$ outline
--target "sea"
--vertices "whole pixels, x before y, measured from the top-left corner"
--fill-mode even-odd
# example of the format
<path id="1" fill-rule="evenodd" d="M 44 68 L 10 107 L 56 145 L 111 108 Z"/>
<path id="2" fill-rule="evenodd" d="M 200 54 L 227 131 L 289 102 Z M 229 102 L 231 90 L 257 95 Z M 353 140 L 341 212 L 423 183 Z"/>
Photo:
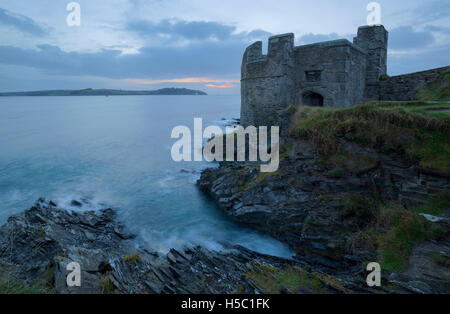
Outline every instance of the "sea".
<path id="1" fill-rule="evenodd" d="M 194 118 L 203 118 L 203 126 L 217 125 L 223 128 L 239 118 L 240 96 L 79 96 L 75 97 L 0 97 L 0 224 L 6 223 L 8 217 L 28 209 L 41 197 L 56 202 L 59 207 L 74 211 L 95 210 L 110 207 L 117 210 L 118 217 L 137 237 L 136 244 L 162 253 L 172 248 L 180 249 L 188 246 L 201 245 L 213 250 L 223 250 L 222 243 L 236 244 L 261 253 L 288 258 L 294 254 L 286 245 L 268 236 L 234 223 L 210 200 L 198 190 L 196 183 L 202 170 L 209 167 L 218 167 L 217 163 L 201 162 L 174 162 L 171 157 L 171 147 L 177 140 L 170 137 L 175 126 L 186 126 L 193 130 Z M 71 205 L 72 200 L 82 200 L 83 204 L 81 208 Z"/>

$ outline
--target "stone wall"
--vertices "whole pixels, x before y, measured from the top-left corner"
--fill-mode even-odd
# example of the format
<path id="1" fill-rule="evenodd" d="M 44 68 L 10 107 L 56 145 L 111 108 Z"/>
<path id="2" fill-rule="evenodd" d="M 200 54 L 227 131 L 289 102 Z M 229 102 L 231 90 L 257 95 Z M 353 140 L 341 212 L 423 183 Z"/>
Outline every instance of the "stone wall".
<path id="1" fill-rule="evenodd" d="M 379 100 L 386 101 L 406 101 L 413 100 L 416 98 L 418 90 L 423 86 L 434 81 L 441 73 L 450 71 L 450 66 L 430 70 L 397 76 L 391 77 L 384 81 L 380 81 L 378 86 Z"/>
<path id="2" fill-rule="evenodd" d="M 355 36 L 353 43 L 368 52 L 367 61 L 367 73 L 366 77 L 369 84 L 378 81 L 380 76 L 386 74 L 387 68 L 387 58 L 388 36 L 387 31 L 381 26 L 363 26 L 358 28 L 357 38 Z"/>
<path id="3" fill-rule="evenodd" d="M 378 82 L 379 76 L 386 73 L 386 63 L 387 33 L 383 26 L 361 27 L 353 44 L 344 39 L 294 47 L 294 35 L 290 33 L 276 36 L 269 38 L 268 55 L 262 55 L 262 42 L 257 42 L 248 47 L 244 54 L 241 71 L 241 122 L 242 126 L 255 125 L 282 125 L 282 115 L 286 108 L 292 105 L 301 106 L 347 107 L 362 103 L 365 97 L 366 85 L 366 80 Z M 377 89 L 375 98 L 379 98 Z"/>
<path id="4" fill-rule="evenodd" d="M 295 100 L 294 104 L 298 106 L 303 105 L 312 105 L 306 101 L 304 96 L 309 93 L 313 93 L 323 96 L 323 107 L 344 107 L 356 104 L 362 100 L 365 80 L 366 56 L 366 52 L 360 49 L 346 40 L 333 41 L 297 47 L 295 48 L 294 59 L 294 72 L 293 76 L 295 87 L 293 91 Z"/>
<path id="5" fill-rule="evenodd" d="M 267 56 L 262 54 L 262 41 L 257 42 L 248 47 L 244 54 L 241 71 L 241 124 L 245 127 L 249 125 L 283 126 L 287 122 L 283 115 L 289 106 L 302 106 L 347 107 L 373 100 L 404 101 L 415 99 L 420 87 L 435 80 L 442 72 L 449 71 L 450 67 L 436 69 L 392 77 L 384 81 L 379 79 L 386 74 L 387 59 L 388 33 L 382 25 L 360 27 L 352 43 L 344 39 L 294 47 L 294 35 L 291 33 L 270 37 Z"/>
<path id="6" fill-rule="evenodd" d="M 294 34 L 285 34 L 269 38 L 269 47 L 267 56 L 262 54 L 262 42 L 257 42 L 247 48 L 242 63 L 241 96 L 241 122 L 242 126 L 255 125 L 273 125 L 279 123 L 280 114 L 290 105 L 310 105 L 309 101 L 313 98 L 317 105 L 328 107 L 344 107 L 353 105 L 362 102 L 365 84 L 366 52 L 346 40 L 339 40 L 303 46 L 294 47 Z"/>

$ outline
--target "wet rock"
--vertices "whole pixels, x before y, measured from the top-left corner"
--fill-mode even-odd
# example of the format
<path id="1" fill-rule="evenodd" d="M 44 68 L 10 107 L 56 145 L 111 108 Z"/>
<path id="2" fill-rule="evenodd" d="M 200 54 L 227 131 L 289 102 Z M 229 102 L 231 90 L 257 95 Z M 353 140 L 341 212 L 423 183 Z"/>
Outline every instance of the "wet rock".
<path id="1" fill-rule="evenodd" d="M 83 205 L 82 203 L 76 200 L 72 200 L 70 204 L 72 207 L 82 207 Z"/>
<path id="2" fill-rule="evenodd" d="M 108 261 L 103 261 L 99 264 L 98 268 L 98 272 L 103 275 L 113 270 L 112 269 L 112 268 Z"/>
<path id="3" fill-rule="evenodd" d="M 255 285 L 245 278 L 245 274 L 251 271 L 251 262 L 256 261 L 278 267 L 294 263 L 293 261 L 259 254 L 239 246 L 233 246 L 223 243 L 225 251 L 221 252 L 210 251 L 201 247 L 193 247 L 182 250 L 173 249 L 163 255 L 155 253 L 143 248 L 136 248 L 136 244 L 129 235 L 128 231 L 116 218 L 116 214 L 111 208 L 98 211 L 70 212 L 60 208 L 55 208 L 41 199 L 32 208 L 20 214 L 13 216 L 0 228 L 0 278 L 4 275 L 1 270 L 8 269 L 8 274 L 31 285 L 45 278 L 51 278 L 51 284 L 55 292 L 60 293 L 225 293 L 231 293 L 239 287 L 248 292 L 255 292 Z M 74 262 L 80 266 L 81 276 L 81 287 L 67 287 L 67 276 L 72 271 L 68 265 Z M 128 259 L 124 256 L 134 256 Z"/>
<path id="4" fill-rule="evenodd" d="M 280 293 L 283 294 L 293 294 L 291 290 L 290 290 L 284 286 L 281 286 Z"/>

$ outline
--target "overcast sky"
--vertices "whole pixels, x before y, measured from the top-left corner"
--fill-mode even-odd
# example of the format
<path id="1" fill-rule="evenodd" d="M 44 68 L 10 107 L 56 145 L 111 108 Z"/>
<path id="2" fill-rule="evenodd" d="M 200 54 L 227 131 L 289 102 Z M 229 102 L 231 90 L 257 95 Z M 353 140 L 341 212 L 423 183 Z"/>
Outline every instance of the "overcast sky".
<path id="1" fill-rule="evenodd" d="M 352 0 L 219 0 L 78 0 L 81 7 L 81 25 L 73 27 L 67 25 L 66 19 L 69 12 L 65 9 L 70 0 L 0 0 L 0 91 L 95 88 L 154 89 L 165 87 L 184 87 L 204 90 L 211 94 L 238 94 L 241 58 L 246 46 L 257 40 L 263 40 L 266 47 L 268 37 L 274 34 L 293 32 L 296 37 L 296 45 L 340 38 L 353 39 L 359 26 L 365 25 L 368 12 L 365 8 L 370 1 Z M 450 64 L 450 0 L 388 0 L 379 2 L 382 9 L 382 22 L 390 33 L 388 71 L 390 75 L 402 74 Z"/>

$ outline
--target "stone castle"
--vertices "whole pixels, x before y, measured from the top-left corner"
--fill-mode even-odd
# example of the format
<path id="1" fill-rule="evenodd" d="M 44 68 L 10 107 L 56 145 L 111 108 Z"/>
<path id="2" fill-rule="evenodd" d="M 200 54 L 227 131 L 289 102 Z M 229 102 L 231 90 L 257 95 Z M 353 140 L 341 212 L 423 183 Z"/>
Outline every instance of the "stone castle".
<path id="1" fill-rule="evenodd" d="M 445 68 L 411 74 L 404 78 L 400 77 L 387 78 L 387 61 L 388 33 L 383 25 L 359 27 L 358 32 L 352 43 L 346 39 L 330 41 L 294 47 L 294 37 L 292 33 L 269 37 L 267 56 L 262 54 L 262 42 L 258 41 L 248 47 L 244 53 L 241 72 L 241 122 L 242 126 L 255 125 L 274 125 L 279 119 L 281 113 L 290 105 L 302 106 L 346 107 L 372 100 L 408 100 L 415 97 L 414 90 L 422 83 L 427 83 L 434 80 Z M 395 83 L 393 87 L 389 84 Z"/>

